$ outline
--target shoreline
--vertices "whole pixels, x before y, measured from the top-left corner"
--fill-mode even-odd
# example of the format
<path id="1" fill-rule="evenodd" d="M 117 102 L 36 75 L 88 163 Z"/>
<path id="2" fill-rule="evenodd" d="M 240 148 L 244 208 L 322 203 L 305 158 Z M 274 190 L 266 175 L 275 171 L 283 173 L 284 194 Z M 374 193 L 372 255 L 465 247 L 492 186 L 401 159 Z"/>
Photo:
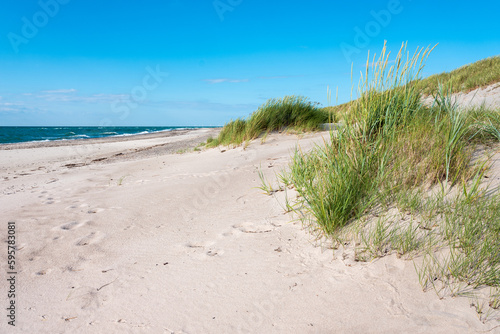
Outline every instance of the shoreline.
<path id="1" fill-rule="evenodd" d="M 216 137 L 220 128 L 205 128 L 199 129 L 162 132 L 119 137 L 94 138 L 68 141 L 34 142 L 11 144 L 0 146 L 0 172 L 15 168 L 24 174 L 37 165 L 56 165 L 69 168 L 127 160 L 134 160 L 174 153 L 193 148 L 205 141 L 210 137 Z"/>
<path id="2" fill-rule="evenodd" d="M 103 143 L 114 142 L 149 139 L 182 135 L 192 131 L 203 130 L 212 130 L 221 129 L 218 127 L 204 127 L 202 128 L 165 130 L 148 133 L 127 134 L 115 135 L 103 137 L 76 139 L 65 139 L 49 140 L 33 141 L 13 143 L 0 143 L 0 150 L 21 149 L 43 147 L 55 147 Z"/>

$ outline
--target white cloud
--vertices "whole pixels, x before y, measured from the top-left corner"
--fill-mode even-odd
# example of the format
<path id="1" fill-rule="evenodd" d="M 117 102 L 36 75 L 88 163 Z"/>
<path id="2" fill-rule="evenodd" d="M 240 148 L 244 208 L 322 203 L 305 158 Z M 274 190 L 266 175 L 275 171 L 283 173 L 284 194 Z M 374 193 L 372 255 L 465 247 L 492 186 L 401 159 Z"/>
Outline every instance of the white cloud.
<path id="1" fill-rule="evenodd" d="M 258 79 L 262 79 L 266 80 L 273 79 L 283 79 L 299 77 L 303 77 L 305 75 L 280 75 L 276 76 L 259 76 Z"/>
<path id="2" fill-rule="evenodd" d="M 63 94 L 72 93 L 76 92 L 76 89 L 70 88 L 72 89 L 64 89 L 52 90 L 42 91 L 42 93 L 55 94 Z"/>
<path id="3" fill-rule="evenodd" d="M 97 103 L 101 103 L 110 102 L 118 100 L 124 100 L 129 98 L 129 95 L 125 94 L 96 94 L 88 96 L 78 96 L 74 94 L 65 94 L 61 92 L 55 93 L 48 93 L 44 92 L 47 93 L 35 96 L 40 99 L 51 102 L 78 102 Z"/>
<path id="4" fill-rule="evenodd" d="M 215 84 L 227 82 L 232 83 L 234 83 L 249 82 L 249 79 L 235 79 L 223 78 L 219 78 L 217 79 L 205 79 L 204 81 L 208 82 L 210 84 Z"/>
<path id="5" fill-rule="evenodd" d="M 0 112 L 17 112 L 20 111 L 16 108 L 4 107 L 0 105 Z"/>
<path id="6" fill-rule="evenodd" d="M 0 113 L 11 114 L 26 114 L 24 115 L 42 114 L 46 112 L 46 110 L 45 109 L 31 106 L 25 106 L 21 104 L 14 104 L 10 106 L 4 106 L 0 105 Z"/>
<path id="7" fill-rule="evenodd" d="M 19 103 L 3 102 L 5 103 L 0 103 L 0 112 L 14 112 L 14 113 L 26 111 L 27 109 L 23 103 Z"/>

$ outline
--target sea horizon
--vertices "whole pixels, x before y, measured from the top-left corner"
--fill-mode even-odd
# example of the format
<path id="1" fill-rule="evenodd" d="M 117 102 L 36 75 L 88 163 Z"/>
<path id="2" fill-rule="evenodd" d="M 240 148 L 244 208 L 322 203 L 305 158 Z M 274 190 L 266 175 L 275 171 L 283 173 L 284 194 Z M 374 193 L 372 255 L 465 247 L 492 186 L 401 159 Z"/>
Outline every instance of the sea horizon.
<path id="1" fill-rule="evenodd" d="M 61 140 L 72 140 L 96 138 L 113 137 L 127 136 L 169 131 L 219 127 L 217 126 L 76 126 L 0 126 L 0 144 L 8 144 L 28 142 L 45 142 Z"/>

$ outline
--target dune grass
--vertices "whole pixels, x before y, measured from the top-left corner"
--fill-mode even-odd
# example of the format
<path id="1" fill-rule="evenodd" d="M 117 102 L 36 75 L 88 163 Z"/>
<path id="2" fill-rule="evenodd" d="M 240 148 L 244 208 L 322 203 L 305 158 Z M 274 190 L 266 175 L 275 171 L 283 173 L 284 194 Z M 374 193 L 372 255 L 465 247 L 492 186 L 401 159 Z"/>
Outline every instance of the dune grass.
<path id="1" fill-rule="evenodd" d="M 410 128 L 427 126 L 422 107 L 419 102 L 420 94 L 413 86 L 407 85 L 402 89 L 396 89 L 401 83 L 406 84 L 410 82 L 414 64 L 426 57 L 430 50 L 424 50 L 422 54 L 418 53 L 405 64 L 400 63 L 406 50 L 401 49 L 395 65 L 387 69 L 389 54 L 384 50 L 379 59 L 374 80 L 363 82 L 361 97 L 354 104 L 349 116 L 345 119 L 346 125 L 341 131 L 331 137 L 331 142 L 309 154 L 296 153 L 291 170 L 297 189 L 308 205 L 317 222 L 328 234 L 345 225 L 353 218 L 357 217 L 382 189 L 390 189 L 400 182 L 406 184 L 412 173 L 403 173 L 404 162 L 399 160 L 410 156 L 415 160 L 426 159 L 416 154 L 405 154 L 402 158 L 391 153 L 394 149 L 405 150 L 417 149 L 421 146 L 405 147 L 401 139 L 403 130 L 406 136 L 411 136 Z M 381 76 L 384 72 L 389 72 L 385 78 L 377 79 L 377 75 Z M 370 76 L 367 65 L 366 79 Z M 398 175 L 398 180 L 389 178 Z M 389 83 L 394 87 L 386 87 Z M 434 158 L 440 157 L 437 153 Z"/>
<path id="2" fill-rule="evenodd" d="M 328 121 L 328 114 L 318 108 L 317 104 L 309 101 L 307 98 L 299 96 L 285 96 L 284 98 L 270 99 L 260 107 L 246 119 L 238 119 L 231 121 L 225 125 L 216 139 L 209 143 L 210 146 L 225 145 L 233 144 L 238 145 L 257 138 L 262 135 L 266 135 L 270 132 L 291 129 L 299 131 L 311 131 L 319 129 L 319 125 Z"/>
<path id="3" fill-rule="evenodd" d="M 368 59 L 366 72 L 360 84 L 359 99 L 350 103 L 349 111 L 343 115 L 344 127 L 330 135 L 331 140 L 307 153 L 297 149 L 285 178 L 293 184 L 298 194 L 294 207 L 297 214 L 321 236 L 329 237 L 343 245 L 352 241 L 356 245 L 356 260 L 366 260 L 395 253 L 399 256 L 426 254 L 424 262 L 418 270 L 424 288 L 432 283 L 436 291 L 451 291 L 452 295 L 464 290 L 463 286 L 474 289 L 482 287 L 491 288 L 489 305 L 498 305 L 500 282 L 500 195 L 493 196 L 483 189 L 481 182 L 488 165 L 487 161 L 473 158 L 477 148 L 500 140 L 500 112 L 481 108 L 465 112 L 461 111 L 450 101 L 451 86 L 437 85 L 436 102 L 429 108 L 420 102 L 425 89 L 416 81 L 432 48 L 418 49 L 411 58 L 406 56 L 406 45 L 402 45 L 393 65 L 389 67 L 389 54 L 384 47 L 377 61 Z M 438 251 L 447 251 L 444 257 L 437 257 Z M 436 288 L 437 281 L 442 282 L 442 288 Z M 370 63 L 375 63 L 370 73 Z"/>
<path id="4" fill-rule="evenodd" d="M 489 57 L 471 64 L 465 65 L 457 69 L 450 72 L 445 72 L 437 74 L 422 79 L 414 77 L 414 83 L 423 96 L 436 96 L 442 87 L 446 87 L 450 90 L 446 93 L 468 92 L 478 88 L 483 88 L 489 85 L 500 82 L 500 56 Z M 348 115 L 352 107 L 354 107 L 356 100 L 338 105 L 325 107 L 321 109 L 328 113 L 334 122 L 342 121 L 345 116 Z"/>
<path id="5" fill-rule="evenodd" d="M 481 60 L 471 64 L 463 66 L 453 71 L 434 75 L 418 81 L 416 86 L 422 90 L 423 95 L 434 95 L 439 89 L 439 84 L 447 85 L 452 87 L 452 93 L 462 92 L 466 92 L 495 83 L 500 82 L 500 56 L 496 56 Z"/>

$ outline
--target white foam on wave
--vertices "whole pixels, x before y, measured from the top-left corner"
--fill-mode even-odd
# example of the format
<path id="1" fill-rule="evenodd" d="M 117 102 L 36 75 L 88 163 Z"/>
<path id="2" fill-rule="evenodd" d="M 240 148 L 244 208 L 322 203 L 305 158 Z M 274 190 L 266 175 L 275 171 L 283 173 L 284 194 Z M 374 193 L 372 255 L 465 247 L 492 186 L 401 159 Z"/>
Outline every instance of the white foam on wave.
<path id="1" fill-rule="evenodd" d="M 190 128 L 170 128 L 168 129 L 158 130 L 154 130 L 144 131 L 136 133 L 132 133 L 118 134 L 111 137 L 115 137 L 126 136 L 131 136 L 145 134 L 152 133 L 165 132 L 169 132 L 175 130 L 188 129 L 192 129 Z"/>

